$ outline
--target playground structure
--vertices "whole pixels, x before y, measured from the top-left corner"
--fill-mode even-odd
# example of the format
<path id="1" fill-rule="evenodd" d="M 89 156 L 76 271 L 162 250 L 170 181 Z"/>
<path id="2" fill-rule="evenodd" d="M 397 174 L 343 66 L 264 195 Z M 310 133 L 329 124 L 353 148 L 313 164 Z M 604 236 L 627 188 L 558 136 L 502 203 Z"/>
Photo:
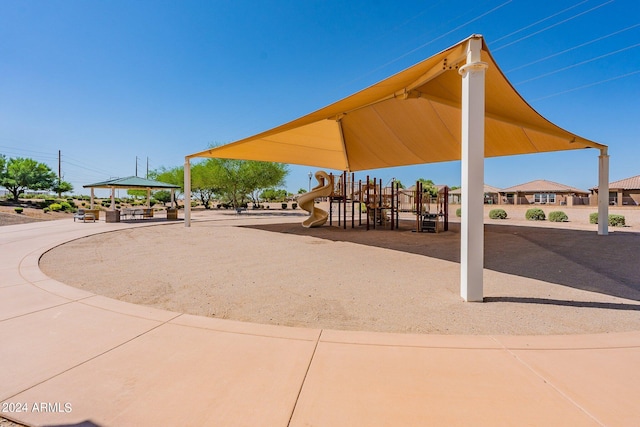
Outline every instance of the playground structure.
<path id="1" fill-rule="evenodd" d="M 302 226 L 306 228 L 315 227 L 319 227 L 325 224 L 329 215 L 325 210 L 321 209 L 315 205 L 315 199 L 322 197 L 330 197 L 333 191 L 333 176 L 323 171 L 317 171 L 314 176 L 319 184 L 307 193 L 300 195 L 297 200 L 299 207 L 310 213 L 310 217 L 303 221 Z"/>
<path id="2" fill-rule="evenodd" d="M 419 180 L 414 187 L 407 189 L 400 188 L 400 183 L 393 180 L 385 186 L 381 179 L 366 177 L 365 181 L 355 179 L 355 174 L 345 172 L 337 176 L 320 171 L 315 174 L 319 184 L 309 192 L 298 197 L 298 203 L 301 208 L 310 212 L 310 217 L 302 223 L 304 227 L 315 227 L 324 225 L 327 221 L 332 226 L 335 218 L 338 227 L 346 229 L 349 221 L 353 229 L 365 225 L 366 230 L 380 228 L 394 230 L 399 230 L 401 213 L 415 216 L 414 231 L 421 232 L 435 232 L 448 231 L 448 186 L 442 186 L 435 197 L 426 191 Z M 315 206 L 315 198 L 324 197 L 329 203 L 328 213 Z"/>

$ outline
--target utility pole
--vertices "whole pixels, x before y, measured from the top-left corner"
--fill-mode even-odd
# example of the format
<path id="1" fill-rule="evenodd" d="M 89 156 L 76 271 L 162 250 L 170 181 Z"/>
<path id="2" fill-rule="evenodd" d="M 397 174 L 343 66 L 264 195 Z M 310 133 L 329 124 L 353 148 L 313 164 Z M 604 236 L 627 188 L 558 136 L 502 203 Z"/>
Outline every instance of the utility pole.
<path id="1" fill-rule="evenodd" d="M 146 161 L 147 159 L 146 166 L 146 174 L 145 178 L 148 179 L 149 167 L 149 159 L 147 155 Z"/>
<path id="2" fill-rule="evenodd" d="M 58 198 L 61 198 L 61 188 L 60 190 L 61 184 L 61 150 L 58 150 Z"/>
<path id="3" fill-rule="evenodd" d="M 135 172 L 135 176 L 138 177 L 138 156 L 136 156 L 135 161 L 136 159 Z"/>

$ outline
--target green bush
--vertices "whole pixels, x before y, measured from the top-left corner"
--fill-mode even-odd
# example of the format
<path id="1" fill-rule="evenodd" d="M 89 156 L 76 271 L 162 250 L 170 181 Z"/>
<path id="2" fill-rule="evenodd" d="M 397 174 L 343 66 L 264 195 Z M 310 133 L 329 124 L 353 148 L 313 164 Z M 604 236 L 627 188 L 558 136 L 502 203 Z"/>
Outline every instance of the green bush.
<path id="1" fill-rule="evenodd" d="M 45 207 L 44 209 L 43 207 L 43 212 L 46 213 L 47 213 L 51 210 L 50 209 L 49 207 Z"/>
<path id="2" fill-rule="evenodd" d="M 21 207 L 18 207 L 14 208 L 14 211 L 18 214 L 22 214 L 23 212 L 23 208 Z"/>
<path id="3" fill-rule="evenodd" d="M 489 213 L 489 218 L 494 219 L 505 219 L 507 218 L 507 214 L 505 210 L 501 209 L 492 209 Z"/>
<path id="4" fill-rule="evenodd" d="M 51 203 L 53 204 L 49 205 L 49 209 L 52 211 L 58 211 L 62 210 L 62 208 L 61 204 L 55 203 Z"/>
<path id="5" fill-rule="evenodd" d="M 67 202 L 66 201 L 64 202 L 59 203 L 63 211 L 71 211 L 73 210 L 72 205 Z"/>
<path id="6" fill-rule="evenodd" d="M 623 227 L 626 225 L 625 222 L 625 217 L 622 215 L 611 214 L 608 219 L 609 221 L 609 225 L 613 227 Z"/>
<path id="7" fill-rule="evenodd" d="M 568 221 L 568 217 L 564 212 L 560 211 L 554 211 L 549 213 L 549 221 L 554 222 L 566 222 Z"/>
<path id="8" fill-rule="evenodd" d="M 461 217 L 461 208 L 457 208 L 455 213 L 456 215 L 456 217 Z"/>
<path id="9" fill-rule="evenodd" d="M 528 209 L 525 214 L 525 218 L 528 220 L 537 221 L 544 221 L 546 218 L 545 214 L 543 210 L 538 208 L 531 208 L 533 209 Z"/>
<path id="10" fill-rule="evenodd" d="M 608 222 L 609 226 L 616 227 L 624 227 L 626 224 L 625 218 L 623 215 L 611 214 L 608 217 Z M 598 224 L 598 213 L 591 213 L 589 216 L 589 222 L 592 224 Z"/>

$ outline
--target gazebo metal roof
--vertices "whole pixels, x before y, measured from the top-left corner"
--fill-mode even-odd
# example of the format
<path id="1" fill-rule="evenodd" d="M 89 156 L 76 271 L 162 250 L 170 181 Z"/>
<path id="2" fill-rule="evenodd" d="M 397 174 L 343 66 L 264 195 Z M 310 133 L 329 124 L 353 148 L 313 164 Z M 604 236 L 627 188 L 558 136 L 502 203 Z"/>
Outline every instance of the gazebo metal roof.
<path id="1" fill-rule="evenodd" d="M 176 189 L 181 187 L 176 185 L 134 176 L 130 176 L 128 177 L 111 179 L 106 181 L 85 185 L 82 187 L 87 188 L 125 188 L 129 189 L 138 188 L 144 189 L 148 188 L 155 189 L 169 189 L 173 188 Z"/>

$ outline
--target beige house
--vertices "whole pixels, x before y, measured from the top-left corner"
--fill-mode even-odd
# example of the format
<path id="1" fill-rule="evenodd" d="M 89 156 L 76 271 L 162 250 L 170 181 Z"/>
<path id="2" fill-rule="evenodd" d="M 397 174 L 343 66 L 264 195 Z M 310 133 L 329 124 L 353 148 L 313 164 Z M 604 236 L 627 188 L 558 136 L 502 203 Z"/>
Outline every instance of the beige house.
<path id="1" fill-rule="evenodd" d="M 640 175 L 609 183 L 609 205 L 622 206 L 636 206 L 640 205 Z M 590 189 L 593 195 L 597 196 L 598 191 L 597 187 Z"/>
<path id="2" fill-rule="evenodd" d="M 544 180 L 536 180 L 527 183 L 521 184 L 500 190 L 502 203 L 507 204 L 513 204 L 528 205 L 532 204 L 549 205 L 566 205 L 570 206 L 577 205 L 589 205 L 589 192 L 555 182 Z"/>
<path id="3" fill-rule="evenodd" d="M 484 184 L 484 204 L 501 204 L 502 202 L 500 195 L 500 189 L 486 184 Z M 463 189 L 459 188 L 454 190 L 449 191 L 449 203 L 454 204 L 461 204 L 461 198 L 462 190 Z"/>

